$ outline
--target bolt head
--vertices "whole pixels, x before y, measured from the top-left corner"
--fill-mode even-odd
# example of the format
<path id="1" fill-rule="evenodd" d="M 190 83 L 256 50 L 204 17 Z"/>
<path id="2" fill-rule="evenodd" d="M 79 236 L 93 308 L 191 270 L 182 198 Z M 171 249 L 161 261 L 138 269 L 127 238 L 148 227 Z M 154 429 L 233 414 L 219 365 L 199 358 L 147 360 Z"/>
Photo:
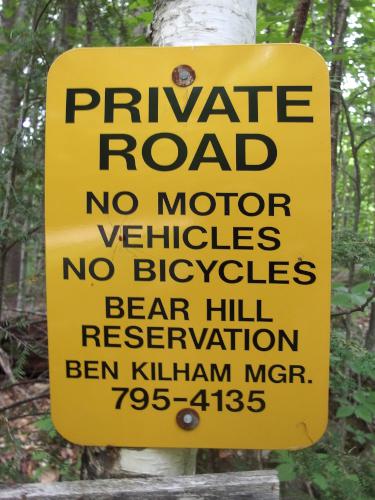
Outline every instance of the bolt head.
<path id="1" fill-rule="evenodd" d="M 179 427 L 184 430 L 192 430 L 196 428 L 199 424 L 200 419 L 198 414 L 194 409 L 188 408 L 186 408 L 179 411 L 176 416 L 176 420 Z"/>
<path id="2" fill-rule="evenodd" d="M 191 424 L 193 420 L 193 416 L 189 414 L 185 414 L 183 418 L 183 420 L 185 423 L 186 424 Z"/>
<path id="3" fill-rule="evenodd" d="M 174 83 L 178 86 L 185 87 L 191 85 L 195 80 L 196 76 L 195 72 L 193 68 L 187 65 L 179 65 L 173 69 L 172 75 L 172 79 Z"/>

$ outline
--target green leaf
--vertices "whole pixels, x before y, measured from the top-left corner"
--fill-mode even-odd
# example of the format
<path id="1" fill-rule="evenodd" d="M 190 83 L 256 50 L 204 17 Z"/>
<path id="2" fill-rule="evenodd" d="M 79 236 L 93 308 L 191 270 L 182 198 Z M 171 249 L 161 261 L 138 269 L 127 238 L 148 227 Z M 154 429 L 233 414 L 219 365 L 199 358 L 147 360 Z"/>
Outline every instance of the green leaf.
<path id="1" fill-rule="evenodd" d="M 342 283 L 338 282 L 332 284 L 332 288 L 334 292 L 345 292 L 349 291 L 347 289 Z"/>
<path id="2" fill-rule="evenodd" d="M 367 400 L 367 393 L 362 390 L 359 390 L 355 392 L 354 395 L 353 394 L 355 400 L 359 403 L 365 403 Z"/>
<path id="3" fill-rule="evenodd" d="M 313 483 L 323 490 L 327 490 L 328 486 L 328 483 L 326 479 L 322 474 L 316 473 L 317 474 L 313 474 L 312 479 Z"/>
<path id="4" fill-rule="evenodd" d="M 41 431 L 46 432 L 50 438 L 56 437 L 57 433 L 57 432 L 52 422 L 50 415 L 48 415 L 44 417 L 35 422 L 35 426 Z"/>
<path id="5" fill-rule="evenodd" d="M 367 437 L 365 433 L 362 433 L 356 432 L 354 436 L 355 441 L 362 445 L 367 442 Z"/>
<path id="6" fill-rule="evenodd" d="M 354 407 L 352 406 L 341 406 L 337 411 L 336 413 L 336 417 L 341 418 L 345 418 L 350 416 L 353 415 L 354 411 Z"/>
<path id="7" fill-rule="evenodd" d="M 151 23 L 151 22 L 153 18 L 153 13 L 151 12 L 143 12 L 137 16 L 138 19 L 144 21 L 146 23 Z"/>
<path id="8" fill-rule="evenodd" d="M 46 451 L 42 450 L 37 450 L 33 452 L 32 452 L 31 456 L 33 460 L 40 462 L 48 462 L 50 458 L 50 456 Z"/>
<path id="9" fill-rule="evenodd" d="M 365 299 L 366 298 L 362 295 L 356 294 L 351 294 L 350 297 L 353 305 L 360 306 L 364 303 Z"/>
<path id="10" fill-rule="evenodd" d="M 352 292 L 356 294 L 363 294 L 368 291 L 370 284 L 369 280 L 356 285 L 352 288 Z"/>
<path id="11" fill-rule="evenodd" d="M 296 476 L 295 468 L 294 467 L 294 463 L 285 463 L 278 466 L 277 465 L 277 469 L 279 476 L 280 481 L 288 481 L 293 480 Z"/>
<path id="12" fill-rule="evenodd" d="M 368 423 L 371 423 L 373 419 L 373 412 L 370 411 L 369 408 L 363 405 L 356 407 L 354 414 L 360 419 Z"/>
<path id="13" fill-rule="evenodd" d="M 363 406 L 365 406 L 371 411 L 375 414 L 375 392 L 368 392 L 361 390 L 354 392 L 354 399 Z"/>
<path id="14" fill-rule="evenodd" d="M 348 307 L 352 306 L 351 295 L 347 292 L 336 292 L 338 293 L 334 293 L 332 300 L 333 305 L 341 307 Z"/>

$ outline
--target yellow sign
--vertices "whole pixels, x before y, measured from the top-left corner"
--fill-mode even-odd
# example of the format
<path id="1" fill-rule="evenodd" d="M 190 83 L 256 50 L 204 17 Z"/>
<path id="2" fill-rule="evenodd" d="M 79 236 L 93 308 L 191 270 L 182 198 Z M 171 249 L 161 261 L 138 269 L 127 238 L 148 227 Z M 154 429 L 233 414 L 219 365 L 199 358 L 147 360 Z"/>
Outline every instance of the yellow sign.
<path id="1" fill-rule="evenodd" d="M 327 419 L 329 337 L 330 217 L 329 89 L 326 65 L 319 55 L 309 48 L 293 44 L 186 48 L 102 48 L 73 50 L 62 55 L 52 66 L 48 79 L 46 150 L 46 220 L 48 321 L 52 417 L 57 429 L 66 438 L 79 444 L 151 447 L 290 448 L 308 446 L 322 437 Z"/>

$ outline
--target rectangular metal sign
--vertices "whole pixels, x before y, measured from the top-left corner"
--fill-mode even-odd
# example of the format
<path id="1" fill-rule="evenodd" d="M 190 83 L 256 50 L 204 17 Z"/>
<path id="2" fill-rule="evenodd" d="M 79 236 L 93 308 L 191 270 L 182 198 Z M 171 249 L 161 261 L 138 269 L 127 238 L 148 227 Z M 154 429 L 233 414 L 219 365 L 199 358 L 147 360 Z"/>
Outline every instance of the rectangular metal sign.
<path id="1" fill-rule="evenodd" d="M 72 50 L 59 57 L 50 70 L 48 81 L 46 148 L 46 223 L 48 324 L 52 417 L 58 431 L 69 440 L 79 444 L 151 447 L 291 448 L 311 445 L 320 438 L 326 426 L 328 389 L 330 269 L 330 164 L 329 89 L 326 65 L 316 51 L 292 44 L 185 48 L 101 48 Z"/>

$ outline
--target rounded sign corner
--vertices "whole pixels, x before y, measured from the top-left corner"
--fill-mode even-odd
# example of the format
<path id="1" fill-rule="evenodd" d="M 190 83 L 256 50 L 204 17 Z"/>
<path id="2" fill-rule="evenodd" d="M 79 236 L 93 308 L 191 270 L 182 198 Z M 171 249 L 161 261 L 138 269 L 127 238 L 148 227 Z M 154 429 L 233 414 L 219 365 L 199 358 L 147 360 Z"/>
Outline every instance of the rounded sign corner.
<path id="1" fill-rule="evenodd" d="M 78 437 L 74 431 L 71 435 L 70 431 L 66 427 L 66 420 L 63 414 L 58 413 L 53 410 L 53 406 L 51 406 L 51 420 L 53 425 L 55 429 L 61 437 L 72 444 L 80 446 L 84 446 L 93 445 L 92 443 L 88 443 Z"/>
<path id="2" fill-rule="evenodd" d="M 328 80 L 329 73 L 327 63 L 322 55 L 314 48 L 304 44 L 296 43 L 292 43 L 287 45 L 294 47 L 298 47 L 297 51 L 298 50 L 305 53 L 308 58 L 322 68 Z"/>
<path id="3" fill-rule="evenodd" d="M 48 78 L 49 78 L 54 75 L 55 72 L 60 70 L 60 66 L 64 64 L 65 64 L 66 61 L 69 61 L 79 53 L 80 53 L 89 49 L 88 48 L 80 47 L 76 47 L 68 50 L 57 56 L 52 63 L 48 71 Z"/>
<path id="4" fill-rule="evenodd" d="M 309 424 L 304 422 L 300 422 L 299 426 L 302 427 L 302 431 L 305 438 L 303 442 L 296 447 L 290 448 L 291 449 L 306 449 L 316 445 L 320 440 L 324 438 L 326 431 L 327 433 L 328 421 L 328 415 L 326 415 L 325 420 L 321 422 L 320 426 L 312 430 L 309 429 Z"/>

